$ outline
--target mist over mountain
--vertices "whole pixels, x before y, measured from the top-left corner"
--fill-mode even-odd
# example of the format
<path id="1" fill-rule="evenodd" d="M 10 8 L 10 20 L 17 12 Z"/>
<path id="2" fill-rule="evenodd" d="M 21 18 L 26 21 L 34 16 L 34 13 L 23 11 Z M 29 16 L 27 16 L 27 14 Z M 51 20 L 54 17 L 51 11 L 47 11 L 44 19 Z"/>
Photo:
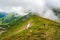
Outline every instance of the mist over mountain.
<path id="1" fill-rule="evenodd" d="M 36 13 L 34 13 L 34 16 L 35 14 L 44 18 L 47 18 L 47 19 L 54 20 L 54 21 L 58 21 L 59 22 L 58 20 L 60 20 L 59 16 L 60 16 L 60 13 L 57 12 L 57 14 L 59 14 L 59 15 L 55 15 L 56 14 L 56 12 L 55 13 L 53 9 L 55 9 L 56 11 L 60 9 L 60 0 L 24 0 L 24 1 L 23 0 L 6 0 L 4 1 L 4 0 L 0 0 L 0 4 L 2 5 L 0 6 L 0 11 L 6 12 L 9 13 L 9 12 L 15 12 L 18 13 L 19 15 L 25 15 L 29 13 L 26 13 L 26 11 L 31 10 L 31 12 L 36 12 Z M 56 9 L 58 9 L 56 10 Z"/>

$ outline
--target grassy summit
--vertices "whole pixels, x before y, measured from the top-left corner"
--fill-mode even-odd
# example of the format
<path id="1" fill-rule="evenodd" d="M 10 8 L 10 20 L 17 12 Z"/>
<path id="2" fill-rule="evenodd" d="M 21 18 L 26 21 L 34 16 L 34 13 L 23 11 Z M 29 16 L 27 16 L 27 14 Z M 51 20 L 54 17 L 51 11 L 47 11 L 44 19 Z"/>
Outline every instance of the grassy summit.
<path id="1" fill-rule="evenodd" d="M 33 16 L 29 18 L 25 21 L 17 25 L 10 29 L 6 32 L 4 33 L 0 36 L 0 40 L 60 40 L 60 23 L 55 22 L 47 19 L 42 18 L 38 16 L 34 16 L 36 15 Z M 29 23 L 29 28 L 27 28 L 27 26 Z"/>

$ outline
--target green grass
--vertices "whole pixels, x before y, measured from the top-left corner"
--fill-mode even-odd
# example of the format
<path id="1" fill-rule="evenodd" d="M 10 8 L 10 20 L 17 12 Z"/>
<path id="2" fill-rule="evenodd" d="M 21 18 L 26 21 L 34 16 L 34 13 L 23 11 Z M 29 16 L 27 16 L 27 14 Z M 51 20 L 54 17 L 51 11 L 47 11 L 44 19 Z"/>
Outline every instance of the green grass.
<path id="1" fill-rule="evenodd" d="M 0 36 L 0 40 L 4 38 L 9 37 L 15 34 L 16 31 L 21 30 L 19 29 L 29 21 L 26 21 L 30 19 L 29 18 L 25 21 L 21 22 L 20 21 L 18 22 L 19 24 L 17 24 L 11 28 L 9 29 L 7 30 L 9 31 L 7 31 L 1 35 Z M 19 22 L 20 22 L 21 23 L 19 23 Z M 8 35 L 8 36 L 7 37 L 7 35 Z"/>
<path id="2" fill-rule="evenodd" d="M 35 16 L 33 16 L 20 24 L 18 26 L 14 26 L 13 28 L 9 30 L 5 33 L 2 34 L 0 38 L 2 39 L 0 40 L 60 40 L 60 23 L 55 22 L 50 20 L 39 17 L 34 15 Z M 32 20 L 32 24 L 30 28 L 28 29 L 26 29 L 16 34 L 12 35 L 11 34 L 12 34 L 16 32 L 21 29 L 22 26 L 26 25 L 29 21 L 30 20 Z M 10 34 L 11 36 L 9 36 Z M 8 31 L 9 31 L 9 32 L 8 33 Z M 6 36 L 7 36 L 7 37 L 6 38 Z"/>

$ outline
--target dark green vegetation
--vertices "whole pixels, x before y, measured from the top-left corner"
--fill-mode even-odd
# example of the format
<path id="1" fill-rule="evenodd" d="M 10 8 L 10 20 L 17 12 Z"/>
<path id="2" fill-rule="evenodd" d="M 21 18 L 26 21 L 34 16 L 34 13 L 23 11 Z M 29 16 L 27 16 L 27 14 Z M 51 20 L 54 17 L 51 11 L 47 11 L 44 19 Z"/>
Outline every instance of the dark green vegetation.
<path id="1" fill-rule="evenodd" d="M 16 14 L 12 13 L 10 13 L 8 14 L 2 18 L 0 18 L 0 23 L 1 21 L 0 25 L 11 25 L 12 26 L 14 23 L 15 22 L 21 18 L 23 16 L 19 16 L 15 17 Z M 12 22 L 13 24 L 11 24 Z"/>
<path id="2" fill-rule="evenodd" d="M 18 20 L 22 20 L 20 19 L 24 16 L 19 16 L 15 17 L 16 14 L 14 13 L 8 13 L 10 14 L 6 14 L 4 17 L 0 18 L 0 35 L 2 31 L 3 34 L 3 30 L 5 32 L 6 31 L 12 27 L 17 24 Z"/>
<path id="3" fill-rule="evenodd" d="M 60 18 L 60 9 L 54 9 L 52 10 L 56 13 L 54 14 Z"/>
<path id="4" fill-rule="evenodd" d="M 60 23 L 55 22 L 50 20 L 39 17 L 34 15 L 35 16 L 33 16 L 22 22 L 17 25 L 16 25 L 10 29 L 6 32 L 4 33 L 0 36 L 0 40 L 60 40 Z M 26 30 L 26 26 L 29 22 L 30 23 L 30 27 L 27 29 Z M 23 29 L 24 29 L 24 30 L 23 31 Z"/>

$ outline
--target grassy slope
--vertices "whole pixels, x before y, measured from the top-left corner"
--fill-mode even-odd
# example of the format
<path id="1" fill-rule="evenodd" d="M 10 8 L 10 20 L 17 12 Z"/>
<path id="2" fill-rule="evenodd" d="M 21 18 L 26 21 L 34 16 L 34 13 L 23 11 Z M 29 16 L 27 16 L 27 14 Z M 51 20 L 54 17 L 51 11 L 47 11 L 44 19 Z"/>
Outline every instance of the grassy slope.
<path id="1" fill-rule="evenodd" d="M 18 26 L 16 26 L 9 30 L 8 30 L 7 32 L 1 35 L 1 37 L 0 37 L 2 40 L 60 40 L 60 24 L 56 22 L 42 18 L 41 18 L 37 16 L 33 16 L 20 24 Z M 19 31 L 19 30 L 21 30 L 21 27 L 23 28 L 25 24 L 25 25 L 30 22 L 29 21 L 31 21 L 31 23 L 32 24 L 31 27 L 29 29 L 25 29 L 25 30 Z M 17 32 L 18 30 L 19 32 Z M 8 31 L 10 31 L 8 32 Z M 16 32 L 17 32 L 17 33 Z"/>
<path id="2" fill-rule="evenodd" d="M 3 39 L 11 36 L 15 34 L 18 33 L 17 31 L 19 31 L 22 28 L 23 25 L 26 25 L 28 23 L 28 20 L 30 20 L 30 18 L 28 18 L 26 21 L 20 22 L 21 20 L 19 22 L 18 21 L 16 25 L 9 29 L 8 29 L 9 30 L 4 33 L 2 35 L 0 35 L 0 40 L 4 39 Z M 20 22 L 20 23 L 19 22 Z M 19 23 L 19 24 L 18 24 Z"/>

